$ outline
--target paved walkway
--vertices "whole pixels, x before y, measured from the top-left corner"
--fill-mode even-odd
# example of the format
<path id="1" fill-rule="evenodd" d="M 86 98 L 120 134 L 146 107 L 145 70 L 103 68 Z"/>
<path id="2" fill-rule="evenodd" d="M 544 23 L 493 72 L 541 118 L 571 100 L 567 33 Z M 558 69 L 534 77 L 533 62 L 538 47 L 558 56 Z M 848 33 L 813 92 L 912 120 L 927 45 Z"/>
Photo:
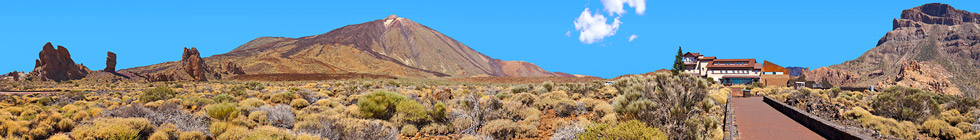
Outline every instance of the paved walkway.
<path id="1" fill-rule="evenodd" d="M 764 102 L 762 97 L 748 97 L 746 98 L 733 98 L 732 107 L 740 139 L 745 140 L 821 140 L 826 139 L 776 110 Z"/>

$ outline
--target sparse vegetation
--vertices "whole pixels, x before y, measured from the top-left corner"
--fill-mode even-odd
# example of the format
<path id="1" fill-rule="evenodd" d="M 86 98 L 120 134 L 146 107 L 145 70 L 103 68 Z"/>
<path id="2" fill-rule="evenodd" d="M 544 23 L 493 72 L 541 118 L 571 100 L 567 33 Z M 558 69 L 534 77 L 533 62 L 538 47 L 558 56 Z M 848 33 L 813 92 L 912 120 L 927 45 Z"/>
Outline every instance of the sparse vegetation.
<path id="1" fill-rule="evenodd" d="M 87 90 L 50 94 L 0 95 L 0 137 L 8 139 L 83 139 L 87 138 L 186 139 L 721 139 L 724 108 L 730 93 L 728 88 L 698 77 L 685 74 L 662 73 L 654 75 L 619 78 L 613 85 L 603 85 L 602 81 L 573 83 L 557 80 L 548 80 L 517 84 L 480 84 L 448 82 L 414 81 L 410 79 L 285 82 L 223 82 L 121 83 L 117 85 L 118 92 L 94 92 Z M 879 133 L 887 138 L 914 139 L 961 139 L 978 137 L 975 129 L 978 101 L 906 89 L 889 90 L 877 93 L 839 90 L 799 89 L 760 86 L 751 90 L 752 94 L 769 96 L 820 116 Z M 68 88 L 94 87 L 82 82 L 61 84 Z M 919 116 L 904 115 L 895 107 L 921 112 Z M 126 132 L 93 128 L 127 128 Z M 44 86 L 33 86 L 47 91 Z"/>
<path id="2" fill-rule="evenodd" d="M 160 86 L 147 90 L 143 91 L 143 93 L 139 95 L 139 100 L 142 102 L 146 103 L 159 100 L 164 100 L 169 99 L 175 97 L 176 93 L 170 88 L 165 86 Z"/>
<path id="3" fill-rule="evenodd" d="M 825 90 L 811 89 L 790 90 L 779 88 L 767 88 L 758 90 L 760 94 L 768 95 L 828 120 L 865 129 L 855 131 L 878 138 L 889 139 L 967 139 L 976 137 L 977 133 L 973 128 L 977 123 L 975 119 L 980 112 L 975 105 L 978 100 L 939 94 L 918 89 L 899 86 L 893 86 L 879 92 L 869 92 L 845 91 L 838 88 L 833 88 Z M 838 115 L 838 110 L 845 110 L 842 114 Z"/>

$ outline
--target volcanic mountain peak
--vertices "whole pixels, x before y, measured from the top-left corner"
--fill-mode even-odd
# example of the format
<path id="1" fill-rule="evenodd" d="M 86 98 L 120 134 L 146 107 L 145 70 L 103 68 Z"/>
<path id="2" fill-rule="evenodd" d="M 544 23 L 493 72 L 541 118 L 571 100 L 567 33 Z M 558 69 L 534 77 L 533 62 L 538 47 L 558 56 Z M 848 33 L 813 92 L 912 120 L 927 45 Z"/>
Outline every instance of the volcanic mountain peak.
<path id="1" fill-rule="evenodd" d="M 358 24 L 349 25 L 318 35 L 295 38 L 273 37 L 261 37 L 248 42 L 227 53 L 204 58 L 212 68 L 222 64 L 240 66 L 242 71 L 249 74 L 314 74 L 357 73 L 400 77 L 487 76 L 527 76 L 531 77 L 550 76 L 569 76 L 565 74 L 557 74 L 546 71 L 531 63 L 515 61 L 501 61 L 485 55 L 433 29 L 405 18 L 392 15 L 385 18 Z M 140 67 L 133 70 L 143 72 L 162 71 L 164 69 L 148 69 L 154 67 Z"/>

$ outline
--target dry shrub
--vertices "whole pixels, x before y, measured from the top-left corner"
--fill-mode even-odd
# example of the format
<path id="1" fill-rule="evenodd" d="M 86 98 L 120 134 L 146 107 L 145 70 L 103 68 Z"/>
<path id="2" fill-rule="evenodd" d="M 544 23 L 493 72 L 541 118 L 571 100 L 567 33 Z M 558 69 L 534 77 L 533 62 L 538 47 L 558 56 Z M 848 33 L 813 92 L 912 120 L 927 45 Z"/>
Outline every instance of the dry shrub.
<path id="1" fill-rule="evenodd" d="M 236 117 L 239 114 L 237 106 L 233 103 L 223 102 L 224 103 L 214 104 L 210 105 L 206 107 L 206 112 L 208 116 L 214 119 L 218 120 L 222 120 L 226 121 Z"/>
<path id="2" fill-rule="evenodd" d="M 309 105 L 309 102 L 307 100 L 303 99 L 294 99 L 290 104 L 291 107 L 295 108 L 300 109 L 304 108 Z"/>
<path id="3" fill-rule="evenodd" d="M 845 116 L 851 119 L 854 119 L 858 122 L 864 127 L 876 130 L 882 133 L 882 134 L 894 136 L 898 138 L 909 139 L 913 139 L 916 133 L 915 128 L 918 128 L 912 122 L 906 121 L 902 121 L 900 122 L 896 120 L 891 118 L 887 118 L 879 116 L 875 116 L 868 111 L 860 107 L 855 107 L 850 110 L 845 111 Z"/>
<path id="4" fill-rule="evenodd" d="M 248 98 L 238 103 L 239 107 L 241 107 L 243 111 L 244 110 L 251 110 L 260 106 L 265 105 L 265 102 L 259 99 L 255 98 Z"/>
<path id="5" fill-rule="evenodd" d="M 570 123 L 572 124 L 565 125 L 559 128 L 555 131 L 550 139 L 551 140 L 575 140 L 577 135 L 581 133 L 585 132 L 585 125 L 577 123 Z"/>
<path id="6" fill-rule="evenodd" d="M 144 103 L 146 103 L 159 100 L 164 100 L 172 98 L 176 96 L 176 92 L 175 92 L 169 87 L 164 86 L 160 86 L 158 87 L 143 91 L 143 93 L 139 95 L 139 100 Z"/>
<path id="7" fill-rule="evenodd" d="M 262 111 L 251 111 L 247 118 L 251 119 L 253 121 L 263 125 L 268 125 L 268 112 Z"/>
<path id="8" fill-rule="evenodd" d="M 180 109 L 176 103 L 167 103 L 157 107 L 146 107 L 139 104 L 134 104 L 125 106 L 108 111 L 106 111 L 105 116 L 110 117 L 120 117 L 122 118 L 135 117 L 148 119 L 152 123 L 157 125 L 168 124 L 174 124 L 179 130 L 186 131 L 191 131 L 206 132 L 209 125 L 209 121 L 207 117 L 195 115 L 187 111 Z"/>
<path id="9" fill-rule="evenodd" d="M 295 116 L 291 108 L 285 105 L 274 105 L 272 106 L 268 105 L 264 105 L 252 111 L 262 111 L 268 113 L 267 118 L 269 125 L 282 128 L 288 128 L 286 129 L 292 128 L 295 121 Z"/>
<path id="10" fill-rule="evenodd" d="M 396 139 L 400 132 L 392 125 L 380 120 L 372 120 L 358 119 L 346 117 L 330 117 L 318 114 L 315 114 L 297 123 L 295 130 L 301 133 L 306 133 L 320 136 L 327 139 Z"/>
<path id="11" fill-rule="evenodd" d="M 183 131 L 178 134 L 177 140 L 205 140 L 206 138 L 202 132 L 192 131 Z"/>
<path id="12" fill-rule="evenodd" d="M 178 133 L 177 127 L 172 124 L 163 124 L 158 127 L 157 128 L 156 132 L 154 132 L 150 135 L 149 140 L 169 140 L 173 138 L 175 138 Z"/>
<path id="13" fill-rule="evenodd" d="M 282 140 L 289 139 L 296 139 L 296 136 L 290 131 L 285 129 L 269 126 L 260 126 L 249 132 L 251 133 L 245 138 L 248 139 L 284 139 Z"/>
<path id="14" fill-rule="evenodd" d="M 524 106 L 529 106 L 533 104 L 537 99 L 537 96 L 534 95 L 530 93 L 518 93 L 510 98 L 508 99 L 519 102 Z"/>
<path id="15" fill-rule="evenodd" d="M 415 125 L 409 124 L 407 124 L 402 127 L 400 131 L 400 134 L 404 136 L 414 136 L 418 133 L 418 129 Z"/>
<path id="16" fill-rule="evenodd" d="M 536 129 L 532 129 L 532 127 L 522 126 L 512 121 L 505 119 L 499 119 L 488 122 L 480 129 L 480 134 L 487 135 L 491 136 L 497 139 L 504 139 L 525 138 L 529 138 L 535 134 L 536 134 Z"/>
<path id="17" fill-rule="evenodd" d="M 951 109 L 953 110 L 948 110 L 941 113 L 940 112 L 939 119 L 940 119 L 951 124 L 967 123 L 971 122 L 971 119 L 966 116 L 964 116 L 956 109 Z"/>
<path id="18" fill-rule="evenodd" d="M 72 130 L 71 135 L 72 139 L 136 139 L 147 136 L 152 132 L 152 124 L 147 119 L 141 118 L 101 118 L 93 120 L 92 124 L 82 125 L 77 127 Z"/>
<path id="19" fill-rule="evenodd" d="M 451 128 L 448 126 L 442 124 L 434 123 L 430 123 L 430 124 L 423 126 L 420 130 L 421 133 L 426 134 L 439 135 L 448 134 L 450 131 L 451 133 Z"/>
<path id="20" fill-rule="evenodd" d="M 52 135 L 52 136 L 47 139 L 49 140 L 71 140 L 71 138 L 67 135 L 64 133 L 58 133 L 54 135 Z"/>
<path id="21" fill-rule="evenodd" d="M 275 103 L 285 104 L 290 102 L 291 101 L 295 98 L 295 95 L 293 91 L 286 91 L 288 92 L 284 92 L 278 93 L 270 97 L 270 102 Z"/>
<path id="22" fill-rule="evenodd" d="M 253 133 L 246 128 L 241 126 L 231 125 L 225 125 L 228 127 L 222 132 L 214 135 L 217 135 L 216 139 L 219 140 L 240 140 L 248 138 L 250 133 Z M 220 123 L 216 123 L 214 124 L 218 124 Z M 214 130 L 211 131 L 214 132 Z"/>
<path id="23" fill-rule="evenodd" d="M 636 120 L 632 120 L 615 125 L 613 125 L 602 123 L 597 124 L 587 127 L 584 133 L 578 134 L 578 139 L 606 139 L 629 140 L 664 140 L 668 139 L 668 135 L 665 134 L 656 128 L 649 127 L 642 123 Z"/>
<path id="24" fill-rule="evenodd" d="M 925 121 L 919 129 L 929 135 L 929 136 L 936 137 L 943 139 L 954 139 L 963 135 L 963 131 L 956 127 L 951 126 L 948 122 L 941 120 L 933 119 Z"/>

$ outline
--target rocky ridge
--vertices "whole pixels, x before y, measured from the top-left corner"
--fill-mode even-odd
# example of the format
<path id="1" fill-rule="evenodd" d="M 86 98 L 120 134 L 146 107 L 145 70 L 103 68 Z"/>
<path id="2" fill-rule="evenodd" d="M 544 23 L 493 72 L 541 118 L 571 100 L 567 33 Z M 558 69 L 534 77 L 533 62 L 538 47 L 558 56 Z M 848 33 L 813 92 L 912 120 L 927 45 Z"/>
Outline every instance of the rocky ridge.
<path id="1" fill-rule="evenodd" d="M 876 85 L 880 87 L 885 87 L 893 85 L 905 85 L 951 95 L 963 95 L 976 97 L 980 92 L 980 58 L 980 14 L 956 9 L 949 5 L 937 3 L 931 3 L 902 11 L 901 18 L 893 20 L 893 30 L 889 32 L 879 40 L 876 46 L 856 59 L 808 72 L 806 76 L 811 77 L 815 80 L 826 79 L 835 85 L 854 86 L 865 86 Z"/>

